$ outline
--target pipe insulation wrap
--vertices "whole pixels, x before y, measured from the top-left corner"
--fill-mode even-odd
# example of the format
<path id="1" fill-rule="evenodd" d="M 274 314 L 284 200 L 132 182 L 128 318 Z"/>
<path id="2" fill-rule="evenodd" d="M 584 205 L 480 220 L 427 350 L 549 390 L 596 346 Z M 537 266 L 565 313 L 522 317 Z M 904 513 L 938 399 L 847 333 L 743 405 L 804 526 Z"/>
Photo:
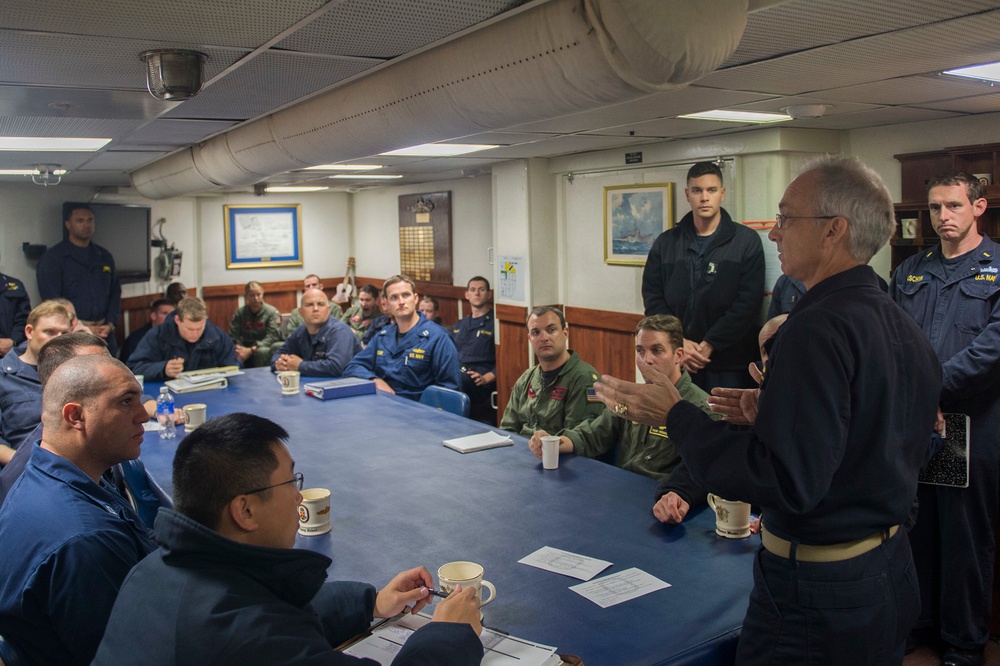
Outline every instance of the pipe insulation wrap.
<path id="1" fill-rule="evenodd" d="M 248 186 L 272 175 L 317 164 L 356 159 L 420 143 L 440 141 L 591 110 L 688 85 L 721 65 L 737 47 L 746 24 L 748 0 L 553 0 L 280 111 L 141 168 L 132 173 L 133 187 L 143 195 L 154 200 L 222 186 Z"/>

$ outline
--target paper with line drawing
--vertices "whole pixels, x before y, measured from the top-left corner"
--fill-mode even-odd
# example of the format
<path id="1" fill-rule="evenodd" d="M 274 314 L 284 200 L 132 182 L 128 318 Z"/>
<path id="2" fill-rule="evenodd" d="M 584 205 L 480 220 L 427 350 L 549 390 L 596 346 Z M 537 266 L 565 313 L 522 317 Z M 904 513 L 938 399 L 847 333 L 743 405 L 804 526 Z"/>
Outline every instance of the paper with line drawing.
<path id="1" fill-rule="evenodd" d="M 631 568 L 621 572 L 602 577 L 588 582 L 575 585 L 568 588 L 600 606 L 606 608 L 670 586 L 671 585 L 637 568 Z"/>
<path id="2" fill-rule="evenodd" d="M 585 581 L 589 580 L 608 567 L 613 564 L 610 562 L 546 546 L 539 549 L 517 561 L 520 563 Z"/>

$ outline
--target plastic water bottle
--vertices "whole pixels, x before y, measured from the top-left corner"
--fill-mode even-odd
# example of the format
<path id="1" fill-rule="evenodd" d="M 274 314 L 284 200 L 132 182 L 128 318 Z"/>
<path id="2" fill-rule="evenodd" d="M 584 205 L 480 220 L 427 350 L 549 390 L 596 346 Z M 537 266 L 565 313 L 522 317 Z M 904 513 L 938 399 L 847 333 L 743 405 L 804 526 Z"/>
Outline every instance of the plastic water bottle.
<path id="1" fill-rule="evenodd" d="M 157 407 L 158 432 L 160 439 L 172 439 L 176 438 L 176 430 L 173 417 L 175 406 L 174 400 L 167 387 L 162 386 L 156 401 Z"/>

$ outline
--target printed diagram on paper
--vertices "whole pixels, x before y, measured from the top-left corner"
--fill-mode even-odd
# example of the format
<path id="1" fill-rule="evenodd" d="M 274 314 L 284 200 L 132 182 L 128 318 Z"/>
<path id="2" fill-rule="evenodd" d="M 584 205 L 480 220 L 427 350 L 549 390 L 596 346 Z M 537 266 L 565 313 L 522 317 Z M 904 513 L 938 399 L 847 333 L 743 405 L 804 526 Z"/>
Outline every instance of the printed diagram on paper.
<path id="1" fill-rule="evenodd" d="M 669 584 L 635 567 L 629 569 L 570 587 L 570 589 L 600 606 L 606 608 L 671 586 Z"/>
<path id="2" fill-rule="evenodd" d="M 586 581 L 591 579 L 613 563 L 606 561 L 546 546 L 539 549 L 518 561 L 523 564 Z"/>

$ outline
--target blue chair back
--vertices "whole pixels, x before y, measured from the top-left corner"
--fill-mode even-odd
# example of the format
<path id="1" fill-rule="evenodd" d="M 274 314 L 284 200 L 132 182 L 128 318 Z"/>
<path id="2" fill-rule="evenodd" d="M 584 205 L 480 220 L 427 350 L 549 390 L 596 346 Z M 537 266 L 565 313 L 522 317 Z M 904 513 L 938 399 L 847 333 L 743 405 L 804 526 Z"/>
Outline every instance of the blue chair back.
<path id="1" fill-rule="evenodd" d="M 468 418 L 471 410 L 471 402 L 469 397 L 464 392 L 433 385 L 423 391 L 420 400 L 421 403 L 461 416 Z"/>
<path id="2" fill-rule="evenodd" d="M 129 498 L 140 518 L 146 526 L 152 529 L 157 512 L 160 507 L 173 508 L 173 502 L 156 483 L 150 479 L 141 460 L 137 459 L 124 461 L 120 465 L 123 479 L 129 494 Z"/>
<path id="3" fill-rule="evenodd" d="M 10 641 L 0 635 L 0 663 L 4 666 L 28 666 L 28 662 Z"/>

